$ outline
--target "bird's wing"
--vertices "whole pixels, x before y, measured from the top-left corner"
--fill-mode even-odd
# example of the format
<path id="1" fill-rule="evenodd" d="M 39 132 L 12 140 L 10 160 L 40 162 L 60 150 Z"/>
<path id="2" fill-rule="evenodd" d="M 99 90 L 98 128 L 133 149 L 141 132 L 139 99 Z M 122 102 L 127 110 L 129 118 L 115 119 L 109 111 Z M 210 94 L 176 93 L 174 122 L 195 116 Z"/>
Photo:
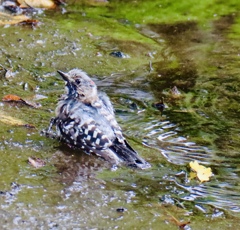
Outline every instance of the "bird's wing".
<path id="1" fill-rule="evenodd" d="M 97 127 L 95 121 L 93 120 L 89 123 L 85 123 L 79 127 L 78 128 L 83 132 L 80 134 L 78 134 L 77 138 L 77 142 L 84 142 L 84 144 L 94 150 L 102 150 L 106 149 L 110 146 L 112 145 L 112 141 Z"/>
<path id="2" fill-rule="evenodd" d="M 93 151 L 96 150 L 103 150 L 107 148 L 112 145 L 112 142 L 110 138 L 106 135 L 105 135 L 101 129 L 99 129 L 98 125 L 95 121 L 95 119 L 91 117 L 91 113 L 86 116 L 82 116 L 80 119 L 80 116 L 75 115 L 71 115 L 67 118 L 63 120 L 59 123 L 56 126 L 59 131 L 59 133 L 64 141 L 73 146 L 84 149 Z"/>
<path id="3" fill-rule="evenodd" d="M 82 124 L 77 124 L 74 120 L 70 120 L 70 117 L 69 120 L 60 123 L 56 126 L 59 131 L 61 134 L 61 138 L 69 145 L 73 147 L 75 147 L 83 149 L 86 153 L 90 153 L 93 152 L 98 155 L 102 157 L 113 164 L 119 164 L 122 160 L 108 147 L 112 146 L 112 142 L 96 125 L 95 121 L 93 119 L 91 123 L 87 122 Z"/>
<path id="4" fill-rule="evenodd" d="M 113 116 L 114 116 L 114 109 L 110 100 L 108 96 L 106 96 L 108 95 L 102 92 L 98 92 L 100 93 L 98 95 L 100 100 L 102 101 L 103 105 L 108 112 Z"/>
<path id="5" fill-rule="evenodd" d="M 100 108 L 99 109 L 99 113 L 103 115 L 107 121 L 111 126 L 111 127 L 114 132 L 116 137 L 120 143 L 124 144 L 125 139 L 122 134 L 122 130 L 118 123 L 117 122 L 115 118 L 114 109 L 111 102 L 109 98 L 105 93 L 101 92 L 99 93 L 99 97 L 102 103 Z"/>
<path id="6" fill-rule="evenodd" d="M 57 116 L 59 117 L 59 121 L 56 125 L 58 131 L 58 135 L 65 141 L 69 144 L 77 147 L 84 148 L 88 148 L 93 151 L 96 149 L 97 150 L 105 149 L 112 145 L 112 141 L 116 138 L 124 142 L 122 135 L 121 130 L 114 117 L 114 115 L 100 105 L 100 107 L 96 107 L 85 105 L 85 104 L 75 100 L 70 100 L 66 103 L 59 103 Z"/>

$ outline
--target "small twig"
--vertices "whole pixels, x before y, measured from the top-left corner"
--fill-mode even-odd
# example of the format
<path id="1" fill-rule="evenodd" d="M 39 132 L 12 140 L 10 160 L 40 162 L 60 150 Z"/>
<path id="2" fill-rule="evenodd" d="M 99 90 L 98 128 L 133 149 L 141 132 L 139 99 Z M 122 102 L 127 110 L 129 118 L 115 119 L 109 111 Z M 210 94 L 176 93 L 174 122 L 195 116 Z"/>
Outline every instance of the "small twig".
<path id="1" fill-rule="evenodd" d="M 150 69 L 149 72 L 153 71 L 154 70 L 152 66 L 152 61 L 149 61 L 149 65 Z"/>

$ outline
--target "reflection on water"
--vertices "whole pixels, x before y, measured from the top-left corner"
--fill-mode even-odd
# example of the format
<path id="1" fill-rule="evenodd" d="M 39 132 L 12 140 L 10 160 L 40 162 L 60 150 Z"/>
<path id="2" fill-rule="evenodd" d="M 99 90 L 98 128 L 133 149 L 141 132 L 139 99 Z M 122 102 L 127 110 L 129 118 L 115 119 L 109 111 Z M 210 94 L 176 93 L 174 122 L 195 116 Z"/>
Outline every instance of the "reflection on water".
<path id="1" fill-rule="evenodd" d="M 199 161 L 205 164 L 210 164 L 209 159 L 213 157 L 210 152 L 206 147 L 197 145 L 196 143 L 188 141 L 188 139 L 179 135 L 178 132 L 179 127 L 175 124 L 173 124 L 169 121 L 153 121 L 151 126 L 144 130 L 152 130 L 145 136 L 144 143 L 148 145 L 156 148 L 160 150 L 160 151 L 167 160 L 175 164 L 180 165 L 185 165 L 194 159 Z M 151 144 L 147 141 L 150 140 Z"/>
<path id="2" fill-rule="evenodd" d="M 103 160 L 99 158 L 94 155 L 88 155 L 83 152 L 76 150 L 71 149 L 61 146 L 61 150 L 59 150 L 52 154 L 51 161 L 53 163 L 57 170 L 59 174 L 59 181 L 66 184 L 70 185 L 74 182 L 80 182 L 84 183 L 84 181 L 86 181 L 90 179 L 94 179 L 96 176 L 97 172 L 101 171 L 102 168 L 110 168 L 109 164 Z"/>
<path id="3" fill-rule="evenodd" d="M 188 201 L 193 201 L 197 204 L 208 204 L 231 211 L 238 212 L 240 211 L 240 204 L 239 187 L 235 185 L 239 179 L 236 173 L 232 172 L 234 169 L 231 163 L 232 159 L 226 159 L 224 155 L 220 157 L 217 151 L 202 145 L 199 145 L 191 141 L 191 138 L 184 137 L 179 134 L 180 127 L 166 119 L 161 121 L 157 120 L 150 120 L 149 122 L 143 121 L 142 122 L 138 120 L 138 124 L 140 123 L 142 128 L 143 144 L 151 148 L 158 149 L 161 154 L 170 162 L 176 165 L 188 165 L 190 161 L 198 160 L 201 164 L 210 166 L 215 174 L 212 178 L 210 182 L 206 182 L 202 184 L 197 183 L 190 185 L 188 180 L 180 181 L 177 176 L 174 180 L 177 186 L 187 191 L 187 194 L 179 197 L 182 199 Z M 220 174 L 222 170 L 224 173 Z"/>

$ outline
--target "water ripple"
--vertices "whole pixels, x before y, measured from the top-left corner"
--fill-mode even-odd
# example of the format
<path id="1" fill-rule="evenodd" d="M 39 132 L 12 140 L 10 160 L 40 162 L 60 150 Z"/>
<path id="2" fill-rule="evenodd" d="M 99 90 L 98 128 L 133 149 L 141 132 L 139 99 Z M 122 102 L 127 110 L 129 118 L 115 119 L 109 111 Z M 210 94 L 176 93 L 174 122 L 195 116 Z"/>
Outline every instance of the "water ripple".
<path id="1" fill-rule="evenodd" d="M 221 154 L 219 150 L 211 149 L 209 147 L 195 143 L 190 138 L 182 136 L 179 131 L 180 129 L 177 125 L 167 120 L 161 120 L 149 119 L 146 123 L 146 120 L 142 121 L 141 118 L 136 119 L 130 123 L 139 126 L 140 122 L 142 127 L 142 136 L 143 144 L 149 147 L 156 149 L 170 162 L 176 165 L 188 165 L 190 161 L 198 160 L 201 164 L 210 166 L 216 175 L 212 177 L 211 181 L 204 184 L 199 184 L 197 183 L 193 186 L 186 186 L 189 182 L 183 181 L 179 182 L 175 181 L 177 186 L 185 190 L 188 194 L 181 197 L 182 200 L 190 201 L 194 201 L 196 205 L 200 205 L 205 204 L 233 212 L 240 212 L 240 200 L 239 189 L 237 185 L 239 182 L 239 170 L 233 165 L 233 158 L 237 158 L 233 152 L 232 156 L 226 157 L 225 154 Z M 239 162 L 238 158 L 235 162 L 236 166 Z"/>

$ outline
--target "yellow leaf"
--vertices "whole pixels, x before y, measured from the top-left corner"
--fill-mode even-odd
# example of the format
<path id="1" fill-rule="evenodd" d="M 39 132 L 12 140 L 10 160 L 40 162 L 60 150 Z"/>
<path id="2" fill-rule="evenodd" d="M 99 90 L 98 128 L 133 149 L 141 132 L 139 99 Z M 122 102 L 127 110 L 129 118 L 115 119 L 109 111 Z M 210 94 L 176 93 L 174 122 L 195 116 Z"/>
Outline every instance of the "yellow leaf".
<path id="1" fill-rule="evenodd" d="M 18 0 L 18 2 L 21 6 L 22 7 L 29 7 L 29 6 L 33 8 L 39 8 L 52 9 L 56 7 L 56 3 L 55 5 L 54 1 L 50 0 Z"/>
<path id="2" fill-rule="evenodd" d="M 192 170 L 194 170 L 196 173 L 200 165 L 199 164 L 196 160 L 195 161 L 191 161 L 189 164 Z"/>
<path id="3" fill-rule="evenodd" d="M 199 165 L 199 164 L 196 160 L 189 163 L 189 164 L 192 170 L 196 172 L 198 178 L 201 182 L 208 181 L 209 181 L 209 180 L 212 175 L 212 171 L 210 167 L 206 168 L 205 166 Z"/>
<path id="4" fill-rule="evenodd" d="M 34 126 L 29 124 L 28 124 L 22 120 L 15 118 L 5 114 L 1 111 L 0 112 L 0 122 L 10 125 L 17 126 L 25 126 L 30 128 L 34 128 Z"/>
<path id="5" fill-rule="evenodd" d="M 196 172 L 190 172 L 189 175 L 189 180 L 191 180 L 197 177 L 197 176 Z"/>
<path id="6" fill-rule="evenodd" d="M 201 170 L 198 172 L 197 171 L 197 175 L 198 179 L 202 182 L 207 181 L 209 181 L 210 177 L 212 176 L 212 172 L 211 168 L 207 167 L 209 168 L 205 168 Z"/>
<path id="7" fill-rule="evenodd" d="M 0 25 L 10 25 L 17 24 L 21 22 L 23 22 L 29 20 L 29 17 L 28 17 L 24 15 L 16 15 L 16 16 L 1 12 L 0 13 Z"/>

